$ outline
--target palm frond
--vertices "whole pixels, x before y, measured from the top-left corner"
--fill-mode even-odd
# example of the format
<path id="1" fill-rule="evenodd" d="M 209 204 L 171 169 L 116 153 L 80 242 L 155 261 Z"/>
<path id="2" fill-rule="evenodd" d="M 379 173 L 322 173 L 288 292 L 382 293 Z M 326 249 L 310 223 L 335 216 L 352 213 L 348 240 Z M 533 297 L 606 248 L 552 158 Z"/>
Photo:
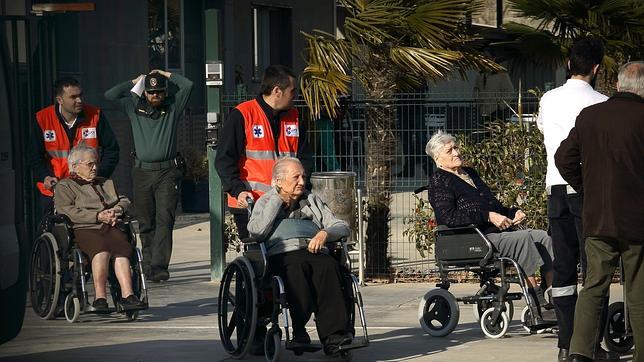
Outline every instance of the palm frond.
<path id="1" fill-rule="evenodd" d="M 403 69 L 407 69 L 411 73 L 424 76 L 429 79 L 436 79 L 443 78 L 450 70 L 451 65 L 461 58 L 461 53 L 448 50 L 433 50 L 424 48 L 406 47 L 392 47 L 390 50 L 390 57 L 394 64 Z"/>
<path id="2" fill-rule="evenodd" d="M 412 12 L 406 17 L 406 24 L 410 32 L 416 39 L 422 47 L 434 49 L 438 49 L 447 45 L 453 35 L 454 31 L 465 19 L 467 13 L 473 10 L 471 1 L 439 0 L 421 4 L 413 8 Z"/>

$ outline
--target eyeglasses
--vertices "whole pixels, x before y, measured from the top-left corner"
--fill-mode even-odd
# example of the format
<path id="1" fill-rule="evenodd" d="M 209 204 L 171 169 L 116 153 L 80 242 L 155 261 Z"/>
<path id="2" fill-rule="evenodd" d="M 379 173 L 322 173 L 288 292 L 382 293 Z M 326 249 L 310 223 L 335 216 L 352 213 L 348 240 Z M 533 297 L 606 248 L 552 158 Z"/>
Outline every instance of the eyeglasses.
<path id="1" fill-rule="evenodd" d="M 97 162 L 84 162 L 82 161 L 78 163 L 88 167 L 89 168 L 93 168 L 97 166 Z"/>
<path id="2" fill-rule="evenodd" d="M 165 93 L 165 90 L 148 90 L 150 91 L 145 91 L 149 94 L 154 95 L 161 94 Z"/>

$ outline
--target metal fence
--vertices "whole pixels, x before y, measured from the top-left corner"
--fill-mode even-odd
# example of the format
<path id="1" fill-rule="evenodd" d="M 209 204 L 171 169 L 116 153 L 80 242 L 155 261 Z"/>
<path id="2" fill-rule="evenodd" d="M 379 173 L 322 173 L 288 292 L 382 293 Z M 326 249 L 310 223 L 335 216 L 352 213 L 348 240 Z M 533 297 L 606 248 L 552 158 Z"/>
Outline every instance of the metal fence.
<path id="1" fill-rule="evenodd" d="M 390 102 L 396 106 L 396 130 L 397 144 L 393 166 L 392 195 L 389 248 L 389 254 L 395 274 L 399 277 L 425 275 L 433 264 L 433 256 L 422 258 L 415 246 L 403 233 L 406 227 L 405 219 L 411 215 L 415 206 L 413 190 L 426 184 L 428 176 L 435 167 L 432 160 L 424 152 L 426 142 L 433 133 L 440 129 L 453 134 L 466 135 L 476 141 L 486 138 L 485 122 L 492 119 L 500 119 L 512 122 L 517 120 L 517 94 L 491 94 L 483 98 L 466 98 L 456 95 L 432 93 L 398 93 Z M 310 146 L 315 150 L 315 171 L 352 171 L 357 173 L 357 186 L 364 190 L 366 165 L 365 160 L 365 109 L 368 99 L 354 98 L 345 102 L 341 118 L 331 119 L 326 116 L 310 122 L 304 102 L 299 98 L 295 105 L 300 111 L 301 119 L 307 122 Z M 534 95 L 524 94 L 522 98 L 522 114 L 529 116 L 538 109 L 538 101 Z M 226 115 L 237 104 L 252 97 L 232 95 L 224 97 L 223 106 Z"/>

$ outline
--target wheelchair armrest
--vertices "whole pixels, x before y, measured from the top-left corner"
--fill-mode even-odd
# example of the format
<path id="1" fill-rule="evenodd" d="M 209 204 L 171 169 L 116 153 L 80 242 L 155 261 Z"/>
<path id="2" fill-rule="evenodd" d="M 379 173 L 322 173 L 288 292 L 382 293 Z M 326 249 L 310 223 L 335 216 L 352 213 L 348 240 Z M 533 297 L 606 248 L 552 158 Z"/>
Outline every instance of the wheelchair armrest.
<path id="1" fill-rule="evenodd" d="M 463 231 L 468 230 L 475 231 L 477 227 L 478 226 L 474 224 L 470 224 L 470 225 L 458 227 L 449 227 L 446 225 L 439 225 L 435 228 L 435 232 L 452 231 Z"/>
<path id="2" fill-rule="evenodd" d="M 52 215 L 48 216 L 48 221 L 52 223 L 58 223 L 65 224 L 71 227 L 72 223 L 72 222 L 68 216 L 64 214 L 54 214 L 56 215 Z"/>

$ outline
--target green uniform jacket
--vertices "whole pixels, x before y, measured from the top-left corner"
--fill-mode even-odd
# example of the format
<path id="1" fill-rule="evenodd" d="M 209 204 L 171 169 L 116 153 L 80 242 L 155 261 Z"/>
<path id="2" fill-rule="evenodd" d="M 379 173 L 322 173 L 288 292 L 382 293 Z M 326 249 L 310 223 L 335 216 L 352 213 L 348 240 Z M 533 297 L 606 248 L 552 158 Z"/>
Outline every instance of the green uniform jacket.
<path id="1" fill-rule="evenodd" d="M 144 97 L 139 97 L 129 90 L 134 86 L 130 80 L 119 84 L 105 92 L 104 97 L 118 108 L 126 113 L 132 124 L 133 136 L 136 154 L 138 159 L 145 162 L 159 162 L 173 159 L 177 154 L 177 143 L 176 130 L 179 119 L 189 99 L 193 84 L 189 79 L 174 73 L 170 76 L 169 81 L 175 84 L 179 89 L 174 96 L 168 96 L 161 110 L 155 110 L 148 105 Z"/>

